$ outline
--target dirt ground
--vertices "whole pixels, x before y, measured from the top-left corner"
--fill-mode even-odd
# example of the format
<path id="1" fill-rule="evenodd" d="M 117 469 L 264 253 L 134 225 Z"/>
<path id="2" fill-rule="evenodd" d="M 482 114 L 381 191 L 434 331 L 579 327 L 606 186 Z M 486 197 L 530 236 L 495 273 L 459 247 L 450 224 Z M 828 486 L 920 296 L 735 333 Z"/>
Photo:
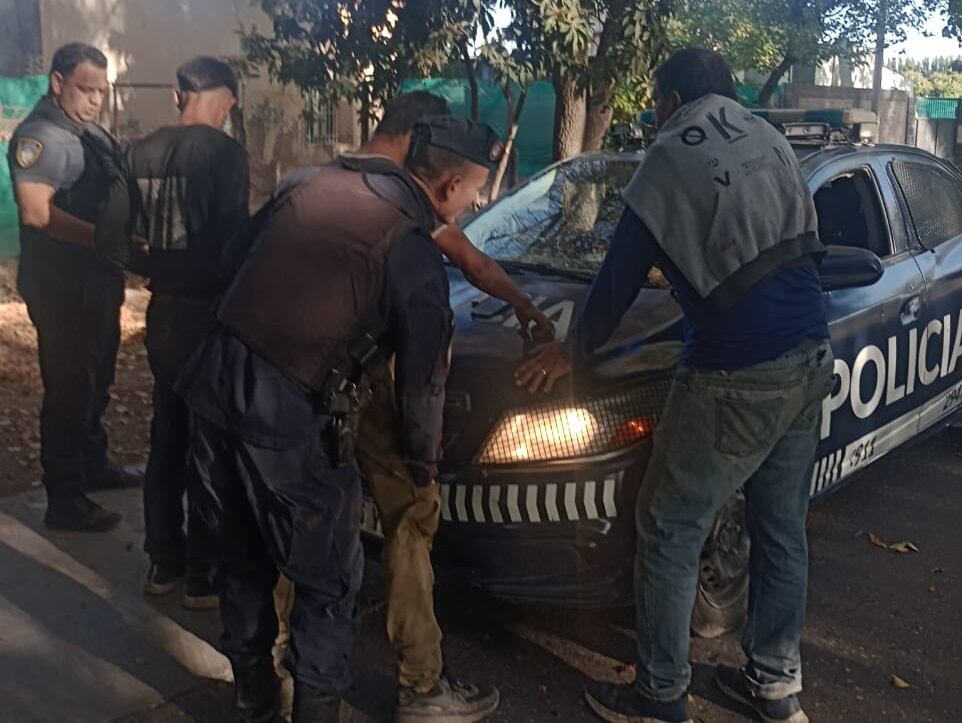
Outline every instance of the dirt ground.
<path id="1" fill-rule="evenodd" d="M 0 267 L 0 497 L 41 485 L 39 426 L 38 418 L 42 397 L 42 389 L 37 358 L 35 330 L 28 317 L 26 308 L 15 292 L 15 266 L 5 262 Z M 143 343 L 145 312 L 149 295 L 142 287 L 130 286 L 122 312 L 122 339 L 117 361 L 116 380 L 105 420 L 110 442 L 111 458 L 121 465 L 144 463 L 147 457 L 151 402 L 152 377 L 148 367 Z"/>

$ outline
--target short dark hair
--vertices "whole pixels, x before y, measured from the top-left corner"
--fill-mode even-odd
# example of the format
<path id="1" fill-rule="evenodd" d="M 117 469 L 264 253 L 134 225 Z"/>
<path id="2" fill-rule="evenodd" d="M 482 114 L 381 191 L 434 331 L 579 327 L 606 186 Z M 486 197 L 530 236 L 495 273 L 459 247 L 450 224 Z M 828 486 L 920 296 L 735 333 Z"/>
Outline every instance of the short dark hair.
<path id="1" fill-rule="evenodd" d="M 382 118 L 375 131 L 375 135 L 400 135 L 413 132 L 415 125 L 422 117 L 434 115 L 450 115 L 450 110 L 447 103 L 444 99 L 423 90 L 418 90 L 401 94 L 392 99 L 386 106 Z"/>
<path id="2" fill-rule="evenodd" d="M 664 96 L 674 91 L 678 93 L 684 105 L 706 95 L 715 94 L 737 100 L 735 83 L 731 69 L 724 57 L 716 52 L 700 48 L 686 48 L 673 53 L 654 73 L 655 85 L 659 95 Z"/>
<path id="3" fill-rule="evenodd" d="M 178 68 L 176 74 L 179 88 L 181 92 L 201 92 L 223 87 L 231 91 L 235 98 L 238 96 L 238 82 L 236 74 L 226 62 L 213 57 L 201 56 L 188 61 Z"/>
<path id="4" fill-rule="evenodd" d="M 103 52 L 91 45 L 79 42 L 65 44 L 55 52 L 52 60 L 50 73 L 58 73 L 64 77 L 71 75 L 77 67 L 84 62 L 88 62 L 101 69 L 107 69 L 108 61 Z"/>

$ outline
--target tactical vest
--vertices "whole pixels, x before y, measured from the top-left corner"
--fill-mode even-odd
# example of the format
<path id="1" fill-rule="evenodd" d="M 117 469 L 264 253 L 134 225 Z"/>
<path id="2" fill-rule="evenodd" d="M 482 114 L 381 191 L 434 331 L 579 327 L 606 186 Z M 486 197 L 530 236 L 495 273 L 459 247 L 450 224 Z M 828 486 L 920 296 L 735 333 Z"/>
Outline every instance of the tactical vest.
<path id="1" fill-rule="evenodd" d="M 252 251 L 225 296 L 218 310 L 218 318 L 235 336 L 286 375 L 313 392 L 322 390 L 331 369 L 347 373 L 352 364 L 348 348 L 366 333 L 378 339 L 385 324 L 384 266 L 386 256 L 393 244 L 420 227 L 428 235 L 435 216 L 422 193 L 406 173 L 385 158 L 366 156 L 344 156 L 330 165 L 302 175 L 298 182 L 287 187 L 254 217 L 262 225 Z"/>
<path id="2" fill-rule="evenodd" d="M 54 206 L 84 221 L 96 223 L 113 181 L 122 173 L 122 159 L 120 146 L 105 132 L 102 138 L 89 131 L 86 127 L 71 120 L 51 100 L 41 100 L 24 122 L 40 121 L 54 124 L 80 138 L 84 153 L 84 169 L 79 179 L 70 187 L 58 190 L 53 197 Z M 82 284 L 88 267 L 95 263 L 96 257 L 92 250 L 57 240 L 36 229 L 20 224 L 21 254 L 18 285 L 25 296 L 35 289 L 42 292 L 54 284 L 72 285 L 74 281 Z"/>

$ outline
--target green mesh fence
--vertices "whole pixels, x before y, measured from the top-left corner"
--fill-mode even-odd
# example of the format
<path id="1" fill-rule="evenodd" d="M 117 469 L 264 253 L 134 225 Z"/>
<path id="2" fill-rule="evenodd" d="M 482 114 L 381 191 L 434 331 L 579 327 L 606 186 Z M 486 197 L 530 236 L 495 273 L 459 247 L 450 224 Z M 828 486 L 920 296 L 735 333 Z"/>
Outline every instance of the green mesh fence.
<path id="1" fill-rule="evenodd" d="M 922 119 L 940 120 L 945 119 L 955 119 L 956 116 L 959 99 L 939 98 L 916 98 L 916 117 Z"/>
<path id="2" fill-rule="evenodd" d="M 7 160 L 9 141 L 15 129 L 40 98 L 47 91 L 48 83 L 46 74 L 16 78 L 0 77 L 0 158 L 0 258 L 9 258 L 19 254 L 19 241 L 18 218 Z"/>
<path id="3" fill-rule="evenodd" d="M 538 81 L 529 87 L 519 126 L 516 142 L 519 175 L 528 177 L 552 162 L 552 144 L 555 97 L 553 88 L 548 81 Z M 470 117 L 470 89 L 466 80 L 458 79 L 433 78 L 421 80 L 407 80 L 402 86 L 402 91 L 425 90 L 445 99 L 454 114 L 461 117 Z M 508 105 L 500 86 L 496 83 L 488 81 L 478 81 L 479 120 L 488 124 L 504 138 L 508 125 Z M 513 97 L 518 98 L 517 88 Z"/>

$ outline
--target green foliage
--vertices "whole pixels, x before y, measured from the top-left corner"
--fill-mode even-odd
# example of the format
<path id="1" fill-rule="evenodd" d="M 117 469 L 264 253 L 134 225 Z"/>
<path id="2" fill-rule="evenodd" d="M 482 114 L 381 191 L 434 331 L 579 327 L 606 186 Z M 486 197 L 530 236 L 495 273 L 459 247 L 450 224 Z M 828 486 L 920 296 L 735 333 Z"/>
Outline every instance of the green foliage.
<path id="1" fill-rule="evenodd" d="M 910 85 L 915 95 L 921 97 L 962 98 L 962 57 L 938 57 L 936 58 L 925 58 L 920 60 L 901 58 L 889 63 L 888 67 L 903 75 Z"/>
<path id="2" fill-rule="evenodd" d="M 793 63 L 810 63 L 834 57 L 856 60 L 874 49 L 879 0 L 688 0 L 671 27 L 671 37 L 675 45 L 700 45 L 713 48 L 725 54 L 735 70 L 773 70 L 787 58 Z M 904 40 L 908 32 L 922 27 L 934 11 L 943 6 L 944 0 L 887 0 L 886 40 L 889 45 Z"/>

